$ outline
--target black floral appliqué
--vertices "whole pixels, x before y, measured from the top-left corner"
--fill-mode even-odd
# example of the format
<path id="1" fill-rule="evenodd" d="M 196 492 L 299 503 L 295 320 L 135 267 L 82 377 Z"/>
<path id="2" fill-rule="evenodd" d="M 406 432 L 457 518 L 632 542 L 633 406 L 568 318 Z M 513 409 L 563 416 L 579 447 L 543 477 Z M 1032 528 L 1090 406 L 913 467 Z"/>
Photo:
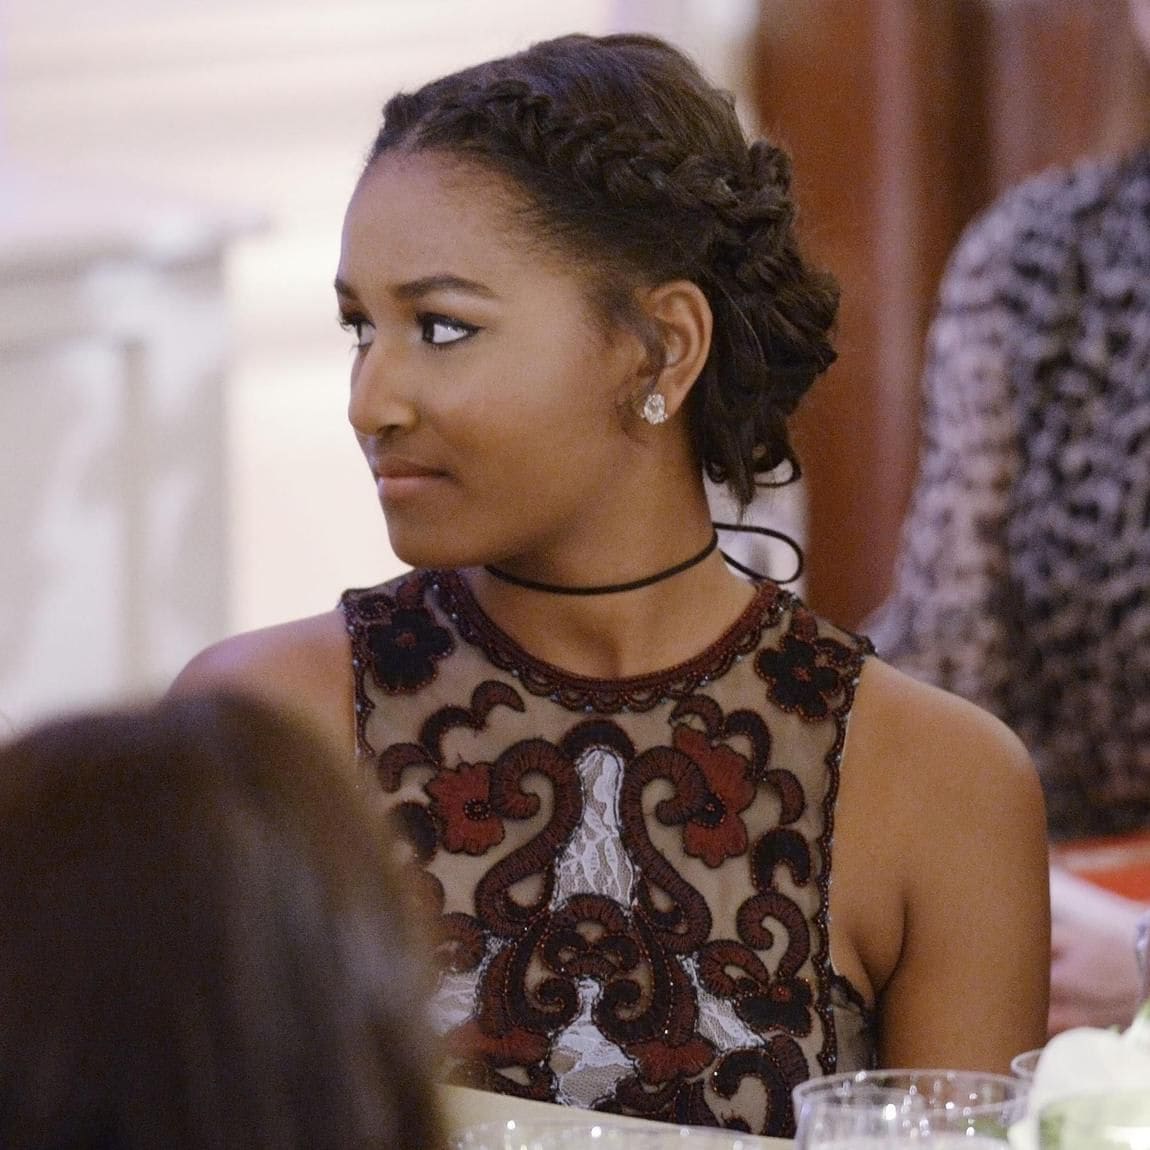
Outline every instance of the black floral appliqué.
<path id="1" fill-rule="evenodd" d="M 810 986 L 804 979 L 792 977 L 773 979 L 769 985 L 756 993 L 747 995 L 736 1001 L 736 1011 L 740 1017 L 759 1033 L 768 1034 L 776 1027 L 793 1034 L 802 1036 L 810 1033 L 813 996 Z"/>
<path id="2" fill-rule="evenodd" d="M 372 675 L 380 688 L 389 693 L 404 693 L 418 690 L 433 680 L 436 672 L 436 662 L 455 649 L 450 633 L 437 624 L 429 611 L 422 607 L 398 607 L 391 611 L 388 621 L 370 624 L 367 629 L 367 639 L 371 654 Z"/>
<path id="3" fill-rule="evenodd" d="M 849 660 L 850 652 L 840 644 L 831 639 L 810 639 L 796 635 L 793 631 L 783 636 L 779 648 L 761 650 L 755 660 L 755 670 L 766 681 L 771 699 L 784 710 L 797 713 L 806 720 L 817 721 L 826 717 L 834 700 L 840 698 L 846 686 L 846 677 L 841 666 Z"/>

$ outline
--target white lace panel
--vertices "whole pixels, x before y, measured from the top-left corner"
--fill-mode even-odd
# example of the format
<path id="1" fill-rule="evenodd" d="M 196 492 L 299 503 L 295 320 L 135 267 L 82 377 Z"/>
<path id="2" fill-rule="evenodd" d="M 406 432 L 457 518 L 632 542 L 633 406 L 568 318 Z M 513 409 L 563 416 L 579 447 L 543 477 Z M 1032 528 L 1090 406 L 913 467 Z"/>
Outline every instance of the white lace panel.
<path id="1" fill-rule="evenodd" d="M 601 748 L 591 748 L 576 764 L 581 780 L 584 800 L 584 816 L 558 861 L 552 908 L 557 908 L 575 894 L 592 893 L 604 896 L 625 907 L 631 904 L 635 875 L 634 865 L 624 849 L 619 809 L 623 764 L 615 754 Z"/>

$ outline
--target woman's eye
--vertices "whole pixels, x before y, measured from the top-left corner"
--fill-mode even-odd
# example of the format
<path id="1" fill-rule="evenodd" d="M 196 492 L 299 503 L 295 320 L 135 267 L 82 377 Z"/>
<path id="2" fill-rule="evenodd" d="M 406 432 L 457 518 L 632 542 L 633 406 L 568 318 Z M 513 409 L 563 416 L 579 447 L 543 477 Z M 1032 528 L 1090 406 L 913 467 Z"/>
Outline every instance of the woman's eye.
<path id="1" fill-rule="evenodd" d="M 475 334 L 480 329 L 474 325 L 439 315 L 422 315 L 419 319 L 423 341 L 434 346 L 442 346 L 461 341 Z"/>
<path id="2" fill-rule="evenodd" d="M 340 322 L 340 326 L 345 330 L 351 332 L 355 340 L 356 349 L 365 349 L 371 345 L 375 336 L 375 326 L 365 319 L 354 317 L 343 317 Z"/>

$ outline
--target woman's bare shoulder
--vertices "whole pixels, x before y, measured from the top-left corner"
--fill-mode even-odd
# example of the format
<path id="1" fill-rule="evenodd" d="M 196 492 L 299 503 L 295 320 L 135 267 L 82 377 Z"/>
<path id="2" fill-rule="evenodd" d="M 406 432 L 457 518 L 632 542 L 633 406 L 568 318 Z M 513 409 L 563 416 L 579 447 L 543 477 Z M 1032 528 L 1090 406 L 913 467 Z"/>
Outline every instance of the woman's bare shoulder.
<path id="1" fill-rule="evenodd" d="M 184 694 L 226 688 L 253 695 L 295 715 L 331 739 L 343 750 L 354 750 L 354 685 L 351 663 L 350 643 L 342 611 L 336 610 L 232 636 L 201 651 L 183 669 L 172 684 L 171 693 Z"/>
<path id="2" fill-rule="evenodd" d="M 836 820 L 839 882 L 846 936 L 883 1003 L 883 1065 L 942 1064 L 1005 1068 L 1011 1055 L 1044 1035 L 1050 936 L 1045 813 L 1038 775 L 1021 740 L 998 719 L 966 700 L 916 680 L 877 659 L 867 661 L 859 681 L 844 748 Z M 955 943 L 956 921 L 977 925 L 980 940 L 977 956 Z M 938 1002 L 955 1004 L 949 1031 L 939 1023 Z"/>
<path id="3" fill-rule="evenodd" d="M 848 745 L 855 762 L 881 764 L 885 773 L 914 775 L 931 788 L 947 781 L 959 782 L 967 793 L 975 779 L 986 781 L 993 777 L 1000 786 L 1015 787 L 1033 797 L 1038 793 L 1037 776 L 1023 742 L 1006 725 L 984 709 L 956 695 L 916 679 L 876 658 L 867 659 L 858 687 L 851 717 Z M 961 773 L 954 770 L 961 763 Z"/>
<path id="4" fill-rule="evenodd" d="M 964 867 L 971 853 L 984 853 L 987 839 L 1045 852 L 1044 806 L 1036 772 L 1021 741 L 997 718 L 966 700 L 915 679 L 876 658 L 867 659 L 857 686 L 843 751 L 835 819 L 840 882 L 853 888 L 855 862 L 861 875 L 869 876 L 876 867 L 896 881 L 885 885 L 890 922 L 895 922 L 910 890 L 939 872 Z M 876 970 L 889 972 L 901 946 L 897 930 L 882 941 L 871 964 Z"/>

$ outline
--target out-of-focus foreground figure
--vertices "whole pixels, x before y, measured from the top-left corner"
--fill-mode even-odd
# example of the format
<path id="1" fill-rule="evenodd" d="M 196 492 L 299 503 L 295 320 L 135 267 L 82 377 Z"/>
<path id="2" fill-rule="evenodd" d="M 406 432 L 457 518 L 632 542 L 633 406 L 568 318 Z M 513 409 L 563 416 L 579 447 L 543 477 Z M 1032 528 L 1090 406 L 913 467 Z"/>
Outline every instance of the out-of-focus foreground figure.
<path id="1" fill-rule="evenodd" d="M 880 654 L 907 671 L 972 699 L 1004 719 L 1027 743 L 1043 777 L 1052 841 L 1090 837 L 1150 827 L 1150 327 L 1150 146 L 1132 153 L 1044 174 L 1006 193 L 966 231 L 948 266 L 928 344 L 923 451 L 919 478 L 905 532 L 894 594 L 868 626 Z M 1053 876 L 1054 954 L 1050 1028 L 1129 1022 L 1137 991 L 1132 932 L 1140 907 L 1057 871 Z M 1133 33 L 1150 49 L 1150 2 L 1130 0 Z"/>
<path id="2" fill-rule="evenodd" d="M 262 706 L 227 695 L 171 700 L 138 712 L 87 715 L 53 722 L 0 750 L 0 1144 L 11 1149 L 53 1146 L 127 1148 L 422 1148 L 441 1144 L 421 1024 L 421 981 L 382 845 L 345 771 L 331 762 L 324 747 Z"/>

